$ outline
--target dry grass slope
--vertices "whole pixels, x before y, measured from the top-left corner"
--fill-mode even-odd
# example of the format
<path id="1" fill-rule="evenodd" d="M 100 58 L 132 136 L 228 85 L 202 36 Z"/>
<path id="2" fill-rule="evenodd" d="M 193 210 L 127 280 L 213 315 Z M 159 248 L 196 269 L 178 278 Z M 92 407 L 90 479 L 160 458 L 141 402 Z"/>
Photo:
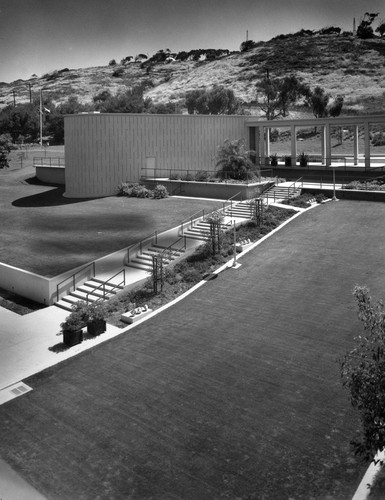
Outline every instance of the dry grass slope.
<path id="1" fill-rule="evenodd" d="M 345 112 L 376 113 L 385 111 L 384 99 L 385 83 L 385 41 L 377 38 L 372 40 L 360 40 L 351 36 L 333 35 L 317 35 L 309 36 L 285 35 L 266 42 L 260 42 L 251 52 L 230 54 L 212 61 L 163 63 L 142 67 L 140 63 L 131 63 L 124 66 L 122 77 L 114 77 L 113 72 L 117 67 L 108 66 L 74 69 L 65 68 L 39 78 L 31 78 L 28 82 L 36 89 L 43 87 L 56 104 L 63 102 L 71 95 L 76 95 L 82 103 L 91 102 L 94 95 L 107 88 L 114 93 L 140 83 L 146 86 L 146 96 L 151 98 L 156 103 L 184 100 L 186 91 L 202 88 L 216 84 L 226 85 L 234 90 L 237 96 L 250 106 L 255 100 L 255 83 L 269 71 L 271 76 L 281 77 L 294 72 L 312 87 L 320 85 L 332 96 L 342 94 L 345 98 Z M 29 98 L 28 86 L 24 80 L 18 80 L 12 84 L 0 83 L 0 107 L 12 102 L 12 89 L 16 91 L 18 102 L 28 102 Z"/>

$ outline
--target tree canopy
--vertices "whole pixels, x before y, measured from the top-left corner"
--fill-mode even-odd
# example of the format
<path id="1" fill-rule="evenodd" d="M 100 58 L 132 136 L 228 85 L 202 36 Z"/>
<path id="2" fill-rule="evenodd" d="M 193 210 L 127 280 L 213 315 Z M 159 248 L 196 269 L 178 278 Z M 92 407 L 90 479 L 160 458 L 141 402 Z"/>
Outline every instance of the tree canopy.
<path id="1" fill-rule="evenodd" d="M 364 327 L 364 332 L 355 338 L 355 347 L 340 360 L 340 366 L 343 385 L 349 392 L 352 406 L 359 411 L 361 420 L 361 431 L 357 439 L 353 439 L 351 443 L 356 453 L 371 461 L 375 459 L 377 452 L 384 450 L 385 446 L 385 310 L 382 301 L 374 303 L 369 293 L 369 289 L 364 286 L 356 286 L 352 291 L 358 307 L 358 316 Z"/>

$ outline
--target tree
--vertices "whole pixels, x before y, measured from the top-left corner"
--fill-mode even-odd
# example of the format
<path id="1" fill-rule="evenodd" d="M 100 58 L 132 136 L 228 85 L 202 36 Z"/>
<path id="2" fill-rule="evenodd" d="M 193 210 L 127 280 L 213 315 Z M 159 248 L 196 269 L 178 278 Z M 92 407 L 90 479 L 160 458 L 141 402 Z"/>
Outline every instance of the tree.
<path id="1" fill-rule="evenodd" d="M 249 51 L 254 48 L 257 44 L 252 40 L 248 40 L 243 42 L 242 42 L 240 46 L 240 52 L 245 52 Z"/>
<path id="2" fill-rule="evenodd" d="M 217 161 L 216 166 L 220 168 L 218 172 L 218 176 L 224 178 L 229 178 L 243 180 L 249 179 L 253 175 L 259 176 L 259 171 L 250 158 L 251 151 L 247 151 L 244 139 L 233 140 L 225 139 L 223 146 L 218 147 L 217 156 L 216 155 Z"/>
<path id="3" fill-rule="evenodd" d="M 1 135 L 0 136 L 0 167 L 1 169 L 9 167 L 8 156 L 11 150 L 15 149 L 12 143 L 12 139 L 10 134 L 3 134 Z"/>
<path id="4" fill-rule="evenodd" d="M 103 95 L 102 98 L 107 97 L 103 100 L 100 100 L 100 93 L 96 104 L 97 111 L 112 113 L 143 113 L 147 111 L 151 104 L 151 99 L 144 99 L 142 86 L 137 86 L 121 92 L 114 96 L 110 95 L 110 96 Z"/>
<path id="5" fill-rule="evenodd" d="M 295 75 L 289 75 L 282 80 L 280 84 L 280 95 L 282 115 L 284 117 L 286 117 L 290 106 L 295 104 L 300 97 L 308 95 L 309 91 L 309 87 L 303 83 L 303 81 Z"/>
<path id="6" fill-rule="evenodd" d="M 206 218 L 206 222 L 208 222 L 210 226 L 209 233 L 209 238 L 208 243 L 210 250 L 213 255 L 219 254 L 222 248 L 223 238 L 223 213 L 217 210 L 213 212 Z"/>
<path id="7" fill-rule="evenodd" d="M 267 120 L 272 120 L 279 117 L 283 115 L 281 96 L 281 81 L 276 78 L 272 79 L 267 76 L 256 85 L 258 92 L 262 93 L 262 101 L 258 101 L 258 107 L 262 110 L 265 115 Z"/>
<path id="8" fill-rule="evenodd" d="M 357 29 L 357 37 L 363 39 L 373 38 L 374 34 L 371 25 L 376 17 L 380 14 L 378 13 L 372 13 L 366 12 Z"/>
<path id="9" fill-rule="evenodd" d="M 281 117 L 287 116 L 289 110 L 289 106 L 295 104 L 300 97 L 308 95 L 309 89 L 303 82 L 301 79 L 294 75 L 288 76 L 282 79 L 272 78 L 268 75 L 256 84 L 257 92 L 262 94 L 262 99 L 258 103 L 258 107 L 262 110 L 265 115 L 267 120 L 272 120 Z"/>
<path id="10" fill-rule="evenodd" d="M 203 89 L 195 90 L 187 92 L 185 102 L 189 114 L 208 114 L 212 115 L 229 114 L 242 114 L 243 112 L 242 106 L 240 101 L 235 95 L 234 91 L 223 86 L 215 85 L 210 90 Z"/>
<path id="11" fill-rule="evenodd" d="M 331 117 L 335 117 L 340 116 L 342 109 L 344 101 L 344 97 L 340 95 L 338 95 L 335 99 L 333 104 L 330 107 L 328 112 Z"/>
<path id="12" fill-rule="evenodd" d="M 313 113 L 316 118 L 326 117 L 328 113 L 327 107 L 329 100 L 329 95 L 326 94 L 324 89 L 318 86 L 313 89 L 313 91 L 308 94 L 307 101 L 308 105 L 312 108 Z"/>
<path id="13" fill-rule="evenodd" d="M 379 33 L 382 39 L 383 35 L 384 37 L 385 31 L 385 20 L 381 20 L 376 30 L 375 31 Z"/>
<path id="14" fill-rule="evenodd" d="M 385 449 L 385 311 L 383 303 L 379 301 L 374 304 L 369 294 L 369 289 L 364 286 L 356 286 L 352 291 L 358 307 L 358 317 L 364 326 L 364 333 L 355 338 L 355 347 L 340 360 L 340 367 L 343 386 L 349 391 L 352 406 L 359 411 L 361 422 L 361 431 L 358 439 L 352 440 L 352 445 L 356 453 L 373 462 L 377 453 Z"/>

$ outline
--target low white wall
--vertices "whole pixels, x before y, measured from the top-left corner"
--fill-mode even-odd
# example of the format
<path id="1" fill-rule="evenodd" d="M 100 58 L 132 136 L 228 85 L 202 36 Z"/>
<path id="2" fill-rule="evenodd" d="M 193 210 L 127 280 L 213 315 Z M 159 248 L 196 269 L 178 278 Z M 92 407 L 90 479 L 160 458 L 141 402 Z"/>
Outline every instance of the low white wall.
<path id="1" fill-rule="evenodd" d="M 0 263 L 0 287 L 11 292 L 43 304 L 49 305 L 50 287 L 49 279 L 41 276 L 15 267 Z"/>

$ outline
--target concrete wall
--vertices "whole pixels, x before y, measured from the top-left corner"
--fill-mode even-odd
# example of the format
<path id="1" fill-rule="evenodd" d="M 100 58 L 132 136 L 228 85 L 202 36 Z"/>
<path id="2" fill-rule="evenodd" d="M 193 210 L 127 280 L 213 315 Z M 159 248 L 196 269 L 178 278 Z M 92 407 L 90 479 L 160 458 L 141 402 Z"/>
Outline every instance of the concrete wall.
<path id="1" fill-rule="evenodd" d="M 46 184 L 63 185 L 65 184 L 65 167 L 56 167 L 36 166 L 36 175 L 37 179 Z"/>
<path id="2" fill-rule="evenodd" d="M 154 115 L 138 114 L 91 114 L 69 115 L 65 117 L 65 176 L 66 190 L 65 197 L 101 197 L 115 194 L 117 186 L 124 181 L 138 182 L 142 175 L 168 176 L 170 171 L 203 170 L 215 170 L 215 157 L 218 146 L 223 144 L 224 140 L 246 138 L 245 117 L 239 116 Z"/>

